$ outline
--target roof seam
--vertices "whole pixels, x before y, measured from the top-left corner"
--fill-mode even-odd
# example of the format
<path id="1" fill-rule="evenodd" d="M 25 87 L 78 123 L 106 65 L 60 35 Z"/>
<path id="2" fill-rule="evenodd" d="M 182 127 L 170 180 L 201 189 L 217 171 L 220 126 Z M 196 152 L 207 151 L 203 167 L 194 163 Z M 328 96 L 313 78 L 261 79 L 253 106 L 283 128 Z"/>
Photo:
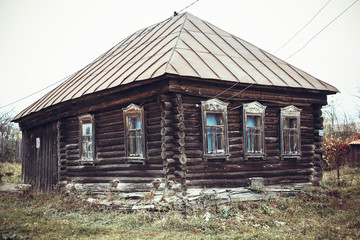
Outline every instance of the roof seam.
<path id="1" fill-rule="evenodd" d="M 180 37 L 181 34 L 185 24 L 185 22 L 187 19 L 187 15 L 188 13 L 186 12 L 181 15 L 177 17 L 179 17 L 179 18 L 185 15 L 184 20 L 181 27 L 179 31 L 179 33 L 177 37 L 177 41 L 175 43 L 173 47 L 173 50 L 169 59 L 165 67 L 165 72 L 167 72 L 167 69 L 174 55 L 176 47 L 179 41 Z"/>
<path id="2" fill-rule="evenodd" d="M 233 72 L 228 69 L 226 65 L 224 65 L 222 61 L 213 53 L 205 46 L 193 36 L 190 32 L 186 29 L 184 30 L 188 32 L 189 36 L 190 35 L 201 45 L 206 49 L 207 49 L 210 54 L 214 56 L 227 71 L 238 81 L 240 81 L 239 80 Z M 223 50 L 214 42 L 205 34 L 203 33 L 209 41 L 213 43 L 217 48 L 232 60 L 232 58 L 227 55 L 224 50 Z M 195 25 L 189 18 L 189 20 L 201 33 L 202 31 L 197 27 L 199 26 Z M 208 26 L 211 30 L 215 32 L 213 29 Z M 219 34 L 218 35 L 217 33 L 213 35 L 217 36 L 215 35 L 219 36 Z M 208 25 L 205 22 L 204 20 L 205 25 Z"/>

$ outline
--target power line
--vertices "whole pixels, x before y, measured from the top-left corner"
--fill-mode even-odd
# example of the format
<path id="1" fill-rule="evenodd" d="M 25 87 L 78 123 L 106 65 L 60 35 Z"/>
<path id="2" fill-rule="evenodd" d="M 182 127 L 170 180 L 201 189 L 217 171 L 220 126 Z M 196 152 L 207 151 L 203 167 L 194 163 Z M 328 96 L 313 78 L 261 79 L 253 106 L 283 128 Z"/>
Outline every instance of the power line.
<path id="1" fill-rule="evenodd" d="M 331 21 L 326 25 L 317 33 L 302 47 L 298 50 L 285 59 L 286 60 L 287 60 L 295 55 L 303 49 L 316 37 L 324 30 L 329 26 L 342 15 L 354 5 L 359 1 L 357 0 L 355 1 L 343 11 Z"/>
<path id="2" fill-rule="evenodd" d="M 51 85 L 48 86 L 37 91 L 26 96 L 22 98 L 12 102 L 3 106 L 0 106 L 0 109 L 10 106 L 26 99 L 43 91 L 51 87 L 68 79 L 74 75 L 73 73 L 72 75 L 71 75 L 56 82 L 51 84 Z"/>
<path id="3" fill-rule="evenodd" d="M 55 85 L 65 81 L 76 75 L 78 73 L 89 66 L 103 58 L 112 54 L 115 52 L 122 46 L 121 42 L 117 44 L 109 50 L 103 54 L 98 57 L 90 63 L 88 64 L 84 67 L 72 74 L 52 84 L 26 96 L 20 99 L 14 101 L 8 104 L 1 106 L 0 105 L 0 109 L 7 107 L 22 101 L 43 91 Z M 200 0 L 196 0 L 179 11 L 178 12 L 174 12 L 177 14 L 182 12 L 192 6 Z M 167 18 L 165 21 L 168 20 Z"/>
<path id="4" fill-rule="evenodd" d="M 180 13 L 182 12 L 193 5 L 199 1 L 201 0 L 197 0 L 195 1 L 184 8 L 177 13 Z"/>
<path id="5" fill-rule="evenodd" d="M 298 31 L 286 42 L 277 50 L 273 53 L 275 54 L 281 50 L 283 48 L 291 41 L 304 29 L 315 19 L 318 15 L 328 4 L 331 0 L 329 0 L 309 21 Z"/>
<path id="6" fill-rule="evenodd" d="M 284 44 L 276 51 L 272 54 L 276 54 L 279 51 L 284 47 L 292 40 L 306 27 L 313 21 L 316 17 L 328 4 L 331 0 L 329 0 L 306 24 L 296 33 Z M 249 86 L 242 90 L 238 93 L 235 94 L 229 98 L 224 101 L 226 101 L 234 97 L 239 95 L 244 91 L 253 85 L 255 84 L 253 83 L 249 85 Z M 226 89 L 220 93 L 215 96 L 215 98 L 226 92 L 236 86 L 239 82 L 237 82 L 237 83 L 233 85 L 227 89 Z M 236 107 L 232 109 L 231 110 L 238 108 Z"/>
<path id="7" fill-rule="evenodd" d="M 324 27 L 307 42 L 304 46 L 288 57 L 284 60 L 287 60 L 299 52 L 307 46 L 312 40 L 337 19 L 354 5 L 359 1 L 357 0 L 356 0 L 348 7 L 330 22 Z M 307 24 L 294 35 L 286 44 L 289 42 L 303 29 L 323 10 L 330 1 L 331 0 L 329 0 L 319 11 Z M 225 100 L 226 102 L 234 97 L 239 95 L 246 90 L 251 87 L 255 83 L 252 83 L 244 89 L 239 92 L 234 94 L 230 97 Z M 226 89 L 214 97 L 217 97 L 231 89 L 236 86 L 239 82 L 236 83 L 227 89 Z M 237 106 L 231 109 L 232 110 L 233 110 L 241 106 Z M 277 50 L 274 54 L 278 51 L 281 49 L 281 48 L 278 50 Z"/>

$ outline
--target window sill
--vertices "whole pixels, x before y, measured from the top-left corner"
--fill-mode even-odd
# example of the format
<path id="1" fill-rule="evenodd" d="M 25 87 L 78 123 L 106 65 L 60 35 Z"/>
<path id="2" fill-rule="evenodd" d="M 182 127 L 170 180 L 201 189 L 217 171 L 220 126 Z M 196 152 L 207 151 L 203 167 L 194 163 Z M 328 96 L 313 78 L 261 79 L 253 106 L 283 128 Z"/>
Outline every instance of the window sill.
<path id="1" fill-rule="evenodd" d="M 126 159 L 127 163 L 136 164 L 141 164 L 145 165 L 146 163 L 145 159 L 140 157 L 130 157 Z"/>
<path id="2" fill-rule="evenodd" d="M 282 155 L 281 159 L 283 160 L 288 159 L 294 159 L 298 160 L 301 156 L 300 154 L 295 154 L 297 155 L 293 154 L 295 155 Z"/>
<path id="3" fill-rule="evenodd" d="M 95 161 L 92 159 L 83 159 L 81 160 L 77 160 L 76 162 L 82 165 L 95 165 Z"/>
<path id="4" fill-rule="evenodd" d="M 264 160 L 265 156 L 265 154 L 249 154 L 245 155 L 245 160 L 252 159 L 256 158 Z"/>
<path id="5" fill-rule="evenodd" d="M 219 161 L 224 160 L 228 160 L 230 155 L 231 154 L 205 154 L 204 156 L 204 160 L 210 160 L 214 161 L 219 160 Z"/>

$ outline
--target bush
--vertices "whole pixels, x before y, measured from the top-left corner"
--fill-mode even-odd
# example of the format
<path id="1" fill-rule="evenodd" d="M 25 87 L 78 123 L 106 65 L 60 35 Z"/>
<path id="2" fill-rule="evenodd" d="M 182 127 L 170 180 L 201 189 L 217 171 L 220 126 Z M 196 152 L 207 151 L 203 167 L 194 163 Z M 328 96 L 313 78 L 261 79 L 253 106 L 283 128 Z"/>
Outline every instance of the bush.
<path id="1" fill-rule="evenodd" d="M 350 149 L 349 141 L 345 140 L 328 138 L 325 138 L 323 144 L 323 145 L 325 152 L 323 156 L 323 158 L 325 161 L 328 167 L 333 168 L 337 167 L 338 166 L 344 166 L 345 164 L 345 155 L 349 153 Z"/>

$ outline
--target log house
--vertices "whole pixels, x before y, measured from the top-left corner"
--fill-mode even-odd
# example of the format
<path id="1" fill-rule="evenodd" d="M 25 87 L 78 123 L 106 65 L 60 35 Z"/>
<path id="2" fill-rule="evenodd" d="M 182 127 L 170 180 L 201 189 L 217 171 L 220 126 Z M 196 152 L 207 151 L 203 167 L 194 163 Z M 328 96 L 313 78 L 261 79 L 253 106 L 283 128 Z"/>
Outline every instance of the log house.
<path id="1" fill-rule="evenodd" d="M 51 191 L 55 186 L 64 187 L 72 186 L 79 190 L 89 190 L 99 193 L 107 191 L 119 192 L 134 198 L 142 198 L 152 191 L 156 191 L 164 197 L 186 200 L 194 190 L 250 187 L 250 179 L 261 178 L 265 186 L 303 183 L 317 185 L 321 179 L 321 137 L 318 132 L 323 128 L 321 107 L 327 104 L 327 95 L 339 92 L 336 88 L 279 59 L 263 50 L 188 13 L 184 13 L 136 32 L 115 46 L 20 113 L 13 119 L 20 124 L 23 136 L 22 163 L 22 182 L 33 185 L 38 191 Z"/>

